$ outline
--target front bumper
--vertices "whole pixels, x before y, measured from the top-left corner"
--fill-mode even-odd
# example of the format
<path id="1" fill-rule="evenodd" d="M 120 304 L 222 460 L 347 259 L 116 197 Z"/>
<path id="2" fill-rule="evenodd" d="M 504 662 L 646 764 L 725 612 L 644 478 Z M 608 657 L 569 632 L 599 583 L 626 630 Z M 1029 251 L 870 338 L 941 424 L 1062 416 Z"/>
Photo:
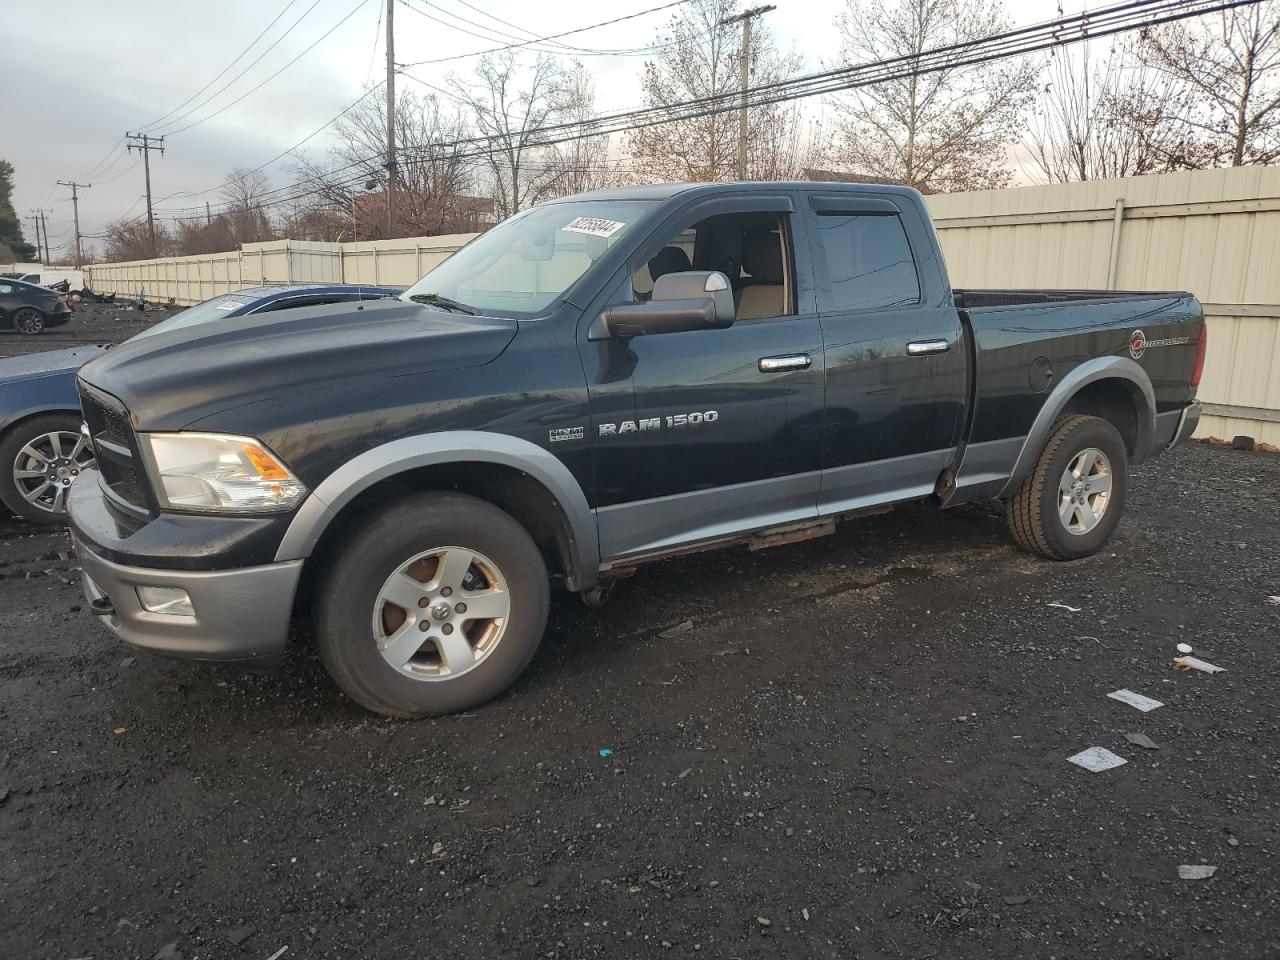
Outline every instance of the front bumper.
<path id="1" fill-rule="evenodd" d="M 82 584 L 91 612 L 130 646 L 156 653 L 190 659 L 233 661 L 265 661 L 278 657 L 286 649 L 292 606 L 302 568 L 302 560 L 220 571 L 163 570 L 125 566 L 104 559 L 73 535 L 73 543 L 82 568 Z M 150 612 L 143 607 L 138 592 L 138 586 L 180 587 L 189 596 L 194 616 Z"/>

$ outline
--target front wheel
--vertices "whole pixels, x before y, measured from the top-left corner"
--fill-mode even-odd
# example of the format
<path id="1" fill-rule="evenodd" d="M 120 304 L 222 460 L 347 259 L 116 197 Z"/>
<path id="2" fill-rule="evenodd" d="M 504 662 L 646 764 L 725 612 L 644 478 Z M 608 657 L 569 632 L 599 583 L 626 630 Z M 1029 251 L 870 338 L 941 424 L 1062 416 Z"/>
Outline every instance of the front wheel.
<path id="1" fill-rule="evenodd" d="M 1056 560 L 1078 559 L 1095 553 L 1110 538 L 1123 513 L 1127 491 L 1128 457 L 1123 439 L 1111 423 L 1093 416 L 1067 416 L 1058 421 L 1036 462 L 1008 501 L 1008 521 L 1015 540 L 1025 549 Z"/>
<path id="2" fill-rule="evenodd" d="M 510 515 L 480 499 L 457 493 L 412 494 L 352 524 L 320 581 L 315 607 L 316 639 L 322 663 L 345 693 L 368 709 L 391 717 L 414 718 L 462 711 L 485 702 L 506 689 L 530 662 L 541 640 L 549 610 L 549 581 L 542 555 L 526 531 Z"/>

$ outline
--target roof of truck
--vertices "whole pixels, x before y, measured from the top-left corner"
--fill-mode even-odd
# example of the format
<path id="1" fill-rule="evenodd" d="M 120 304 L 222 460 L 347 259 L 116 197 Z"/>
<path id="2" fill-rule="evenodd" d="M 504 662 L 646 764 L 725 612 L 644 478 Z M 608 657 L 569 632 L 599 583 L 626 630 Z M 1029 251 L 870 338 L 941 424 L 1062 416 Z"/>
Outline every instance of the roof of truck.
<path id="1" fill-rule="evenodd" d="M 601 189 L 561 198 L 551 202 L 573 202 L 585 200 L 666 200 L 681 194 L 713 195 L 719 193 L 741 193 L 743 188 L 778 189 L 791 191 L 800 190 L 827 193 L 873 193 L 916 194 L 912 188 L 893 184 L 814 181 L 731 181 L 702 183 L 669 183 Z"/>

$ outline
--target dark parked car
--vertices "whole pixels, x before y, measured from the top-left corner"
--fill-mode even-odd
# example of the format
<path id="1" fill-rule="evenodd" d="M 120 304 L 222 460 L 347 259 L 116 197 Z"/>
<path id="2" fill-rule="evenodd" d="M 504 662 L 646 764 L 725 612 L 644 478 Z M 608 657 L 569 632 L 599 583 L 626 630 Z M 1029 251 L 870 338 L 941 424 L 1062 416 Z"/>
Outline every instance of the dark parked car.
<path id="1" fill-rule="evenodd" d="M 394 301 L 293 311 L 278 317 L 127 344 L 83 368 L 78 386 L 97 457 L 92 477 L 73 485 L 67 509 L 91 611 L 132 646 L 176 656 L 261 663 L 286 649 L 292 615 L 308 611 L 320 660 L 349 697 L 380 713 L 407 718 L 468 709 L 502 691 L 531 661 L 544 631 L 552 584 L 597 604 L 613 581 L 658 558 L 732 544 L 766 547 L 833 532 L 836 522 L 913 500 L 945 507 L 991 498 L 1006 499 L 1013 536 L 1026 550 L 1064 561 L 1099 551 L 1123 515 L 1129 466 L 1186 439 L 1197 425 L 1205 345 L 1202 307 L 1188 292 L 953 290 L 921 195 L 900 187 L 827 183 L 740 183 L 643 187 L 567 197 L 522 211 L 470 243 Z M 804 629 L 775 643 L 779 664 L 804 653 Z"/>
<path id="2" fill-rule="evenodd" d="M 24 334 L 35 335 L 47 328 L 59 326 L 66 323 L 72 315 L 72 308 L 68 305 L 66 297 L 48 288 L 20 280 L 0 278 L 0 329 L 12 329 Z"/>
<path id="3" fill-rule="evenodd" d="M 40 353 L 0 360 L 0 501 L 19 516 L 38 522 L 62 522 L 67 488 L 92 457 L 92 452 L 82 440 L 80 404 L 74 383 L 77 369 L 103 353 L 106 347 L 88 346 Z M 318 285 L 254 288 L 214 298 L 168 318 L 136 336 L 142 337 L 217 320 L 302 306 L 382 298 L 399 294 L 397 289 L 370 286 Z M 1 288 L 12 281 L 0 281 Z"/>

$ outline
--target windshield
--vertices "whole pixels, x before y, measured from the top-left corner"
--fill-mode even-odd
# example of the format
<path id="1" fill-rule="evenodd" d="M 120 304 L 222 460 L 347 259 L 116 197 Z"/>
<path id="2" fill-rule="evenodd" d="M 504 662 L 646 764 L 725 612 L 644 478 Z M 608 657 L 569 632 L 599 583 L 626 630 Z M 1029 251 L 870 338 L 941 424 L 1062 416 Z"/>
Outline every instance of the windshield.
<path id="1" fill-rule="evenodd" d="M 400 299 L 425 301 L 427 297 L 447 298 L 481 313 L 528 318 L 544 312 L 612 246 L 631 230 L 655 205 L 656 201 L 600 201 L 551 203 L 521 211 L 471 242 L 408 289 Z"/>
<path id="2" fill-rule="evenodd" d="M 174 315 L 135 335 L 132 340 L 161 333 L 202 324 L 229 316 L 233 312 L 252 302 L 251 298 L 231 294 L 215 297 Z"/>

